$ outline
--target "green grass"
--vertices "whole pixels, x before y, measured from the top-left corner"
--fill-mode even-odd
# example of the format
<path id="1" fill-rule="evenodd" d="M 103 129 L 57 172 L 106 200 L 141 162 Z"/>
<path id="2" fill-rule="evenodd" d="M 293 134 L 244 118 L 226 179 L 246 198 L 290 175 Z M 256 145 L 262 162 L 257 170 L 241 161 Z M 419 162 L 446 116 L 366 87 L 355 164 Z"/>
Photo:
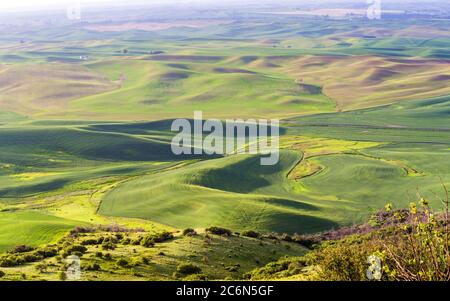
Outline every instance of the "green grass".
<path id="1" fill-rule="evenodd" d="M 259 166 L 258 158 L 234 156 L 190 165 L 178 170 L 143 177 L 123 184 L 106 195 L 99 212 L 108 215 L 122 215 L 156 220 L 176 227 L 207 226 L 216 221 L 240 229 L 259 229 L 292 232 L 311 232 L 340 225 L 346 225 L 364 220 L 371 213 L 391 202 L 400 207 L 404 207 L 419 197 L 417 192 L 430 199 L 433 205 L 441 206 L 434 193 L 442 194 L 441 180 L 448 185 L 450 180 L 448 173 L 449 147 L 445 122 L 447 98 L 443 97 L 435 99 L 402 103 L 375 109 L 298 118 L 289 124 L 283 147 L 296 149 L 307 154 L 300 166 L 306 166 L 298 169 L 306 175 L 298 180 L 288 179 L 287 175 L 301 158 L 301 153 L 283 152 L 279 166 L 268 168 Z M 289 136 L 297 132 L 314 137 L 328 137 L 336 140 L 303 137 Z M 427 115 L 426 121 L 413 122 L 418 113 Z M 395 127 L 385 124 L 386 116 L 391 124 L 399 123 L 404 127 Z M 317 170 L 311 175 L 307 170 Z"/>
<path id="2" fill-rule="evenodd" d="M 280 163 L 273 167 L 259 166 L 259 156 L 235 156 L 198 163 L 176 170 L 143 177 L 124 183 L 106 195 L 101 205 L 99 212 L 106 215 L 137 217 L 154 220 L 177 227 L 204 227 L 218 224 L 241 230 L 246 229 L 257 229 L 269 231 L 288 232 L 310 232 L 329 228 L 338 224 L 323 217 L 323 211 L 315 205 L 303 202 L 302 197 L 294 194 L 286 177 L 289 170 L 293 168 L 301 158 L 300 153 L 282 152 Z"/>
<path id="3" fill-rule="evenodd" d="M 402 128 L 419 131 L 426 130 L 432 132 L 433 129 L 449 130 L 448 117 L 450 110 L 450 96 L 443 96 L 439 97 L 412 101 L 405 101 L 390 105 L 369 109 L 364 109 L 341 113 L 321 114 L 292 119 L 295 123 L 302 125 L 309 125 L 340 126 L 344 125 L 349 126 L 364 126 L 383 127 L 387 130 L 397 127 L 399 133 Z M 440 133 L 447 138 L 447 133 Z"/>
<path id="4" fill-rule="evenodd" d="M 222 279 L 241 279 L 245 273 L 286 256 L 300 256 L 309 251 L 299 244 L 276 240 L 266 239 L 256 239 L 240 236 L 224 237 L 213 235 L 206 236 L 202 231 L 198 235 L 187 237 L 176 234 L 174 239 L 161 243 L 157 243 L 153 248 L 148 248 L 138 245 L 126 245 L 119 242 L 114 250 L 104 250 L 98 245 L 87 246 L 88 250 L 81 258 L 82 274 L 82 281 L 105 280 L 151 280 L 155 281 L 168 280 L 183 280 L 187 275 L 174 276 L 178 266 L 182 264 L 193 263 L 201 269 L 201 274 L 206 275 L 209 280 Z M 40 280 L 58 280 L 58 273 L 64 263 L 53 258 L 49 258 L 39 262 L 11 268 L 1 268 L 6 274 L 3 279 L 10 280 L 18 280 L 23 272 L 29 279 Z M 69 238 L 60 242 L 60 246 L 66 241 L 71 244 L 79 244 L 84 240 L 112 236 L 112 233 L 98 232 L 79 236 L 75 238 Z M 122 235 L 132 240 L 145 233 L 123 233 Z M 96 252 L 108 253 L 112 256 L 111 260 L 95 256 Z M 100 266 L 100 271 L 88 271 L 86 267 L 95 263 Z M 117 262 L 121 257 L 127 260 L 128 266 L 124 267 L 118 266 Z M 47 265 L 46 272 L 39 272 L 36 268 L 38 263 Z"/>
<path id="5" fill-rule="evenodd" d="M 442 60 L 449 58 L 448 21 L 385 20 L 375 22 L 304 18 L 288 16 L 255 16 L 245 21 L 194 29 L 180 28 L 157 31 L 96 32 L 70 26 L 46 26 L 2 31 L 0 85 L 0 209 L 9 211 L 0 213 L 0 252 L 16 244 L 40 244 L 50 242 L 75 225 L 86 223 L 118 223 L 153 229 L 223 226 L 238 230 L 256 230 L 286 232 L 314 232 L 359 222 L 389 202 L 400 208 L 417 199 L 417 190 L 438 205 L 435 194 L 442 194 L 440 181 L 450 186 L 449 166 L 450 134 L 449 127 L 448 64 Z M 180 157 L 172 155 L 169 144 L 173 134 L 169 130 L 171 118 L 192 118 L 194 110 L 202 110 L 205 118 L 285 118 L 280 165 L 261 168 L 258 156 L 201 157 Z M 171 256 L 163 258 L 150 251 L 156 265 L 147 271 L 154 279 L 169 278 L 178 263 L 191 260 L 201 261 L 198 254 L 207 248 L 201 238 L 182 238 L 158 247 Z M 267 250 L 240 238 L 233 238 L 211 247 L 214 261 L 227 260 L 227 250 L 243 243 L 249 252 L 238 261 L 244 267 L 254 253 L 267 259 Z M 229 276 L 215 264 L 201 267 L 216 277 Z M 127 247 L 117 252 L 121 257 L 133 251 Z M 163 55 L 150 55 L 149 50 L 164 50 Z M 80 61 L 79 55 L 89 55 L 89 61 Z"/>
<path id="6" fill-rule="evenodd" d="M 80 225 L 80 222 L 59 218 L 41 213 L 36 211 L 30 212 L 0 212 L 0 252 L 3 252 L 15 246 L 24 244 L 33 246 L 37 246 L 55 241 L 77 225 Z"/>
<path id="7" fill-rule="evenodd" d="M 73 114 L 91 112 L 100 118 L 107 116 L 113 119 L 129 119 L 131 115 L 134 120 L 138 118 L 146 119 L 184 117 L 192 118 L 193 111 L 202 110 L 206 116 L 227 117 L 272 116 L 276 115 L 281 116 L 329 111 L 333 110 L 333 102 L 321 93 L 312 94 L 303 89 L 301 85 L 296 84 L 294 79 L 278 73 L 252 68 L 228 68 L 225 62 L 216 62 L 202 61 L 209 56 L 186 56 L 186 60 L 181 56 L 162 56 L 161 60 L 156 61 L 148 60 L 117 60 L 89 65 L 91 69 L 105 74 L 112 80 L 118 80 L 122 75 L 126 78 L 123 83 L 122 88 L 109 92 L 81 98 L 72 103 Z M 233 97 L 229 97 L 232 90 Z"/>
<path id="8" fill-rule="evenodd" d="M 124 133 L 93 130 L 88 132 L 89 127 L 82 124 L 78 127 L 72 126 L 35 126 L 27 125 L 15 127 L 3 128 L 0 134 L 2 141 L 0 148 L 0 202 L 5 199 L 11 201 L 54 191 L 77 182 L 104 177 L 141 174 L 163 169 L 177 164 L 187 158 L 173 155 L 167 141 L 151 139 L 160 137 L 151 134 L 147 136 Z"/>

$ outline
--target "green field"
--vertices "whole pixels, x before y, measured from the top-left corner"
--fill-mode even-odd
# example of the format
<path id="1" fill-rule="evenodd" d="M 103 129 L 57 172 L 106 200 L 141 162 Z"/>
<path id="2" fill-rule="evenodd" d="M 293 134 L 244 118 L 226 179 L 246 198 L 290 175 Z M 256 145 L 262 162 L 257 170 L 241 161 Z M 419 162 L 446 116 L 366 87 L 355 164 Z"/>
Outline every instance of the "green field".
<path id="1" fill-rule="evenodd" d="M 80 223 L 75 221 L 59 218 L 53 216 L 31 211 L 25 211 L 21 212 L 4 212 L 0 213 L 0 227 L 1 231 L 0 240 L 0 252 L 3 252 L 9 249 L 13 246 L 26 244 L 27 245 L 36 246 L 55 241 L 77 225 Z"/>
<path id="2" fill-rule="evenodd" d="M 444 185 L 450 187 L 450 21 L 446 19 L 415 19 L 399 16 L 370 22 L 364 18 L 284 15 L 253 9 L 241 16 L 224 8 L 206 17 L 200 11 L 186 17 L 182 12 L 161 11 L 158 21 L 144 19 L 133 23 L 112 11 L 115 22 L 88 21 L 79 23 L 57 20 L 53 27 L 43 18 L 30 28 L 26 19 L 11 20 L 0 26 L 0 253 L 19 245 L 42 246 L 55 243 L 77 226 L 119 225 L 154 232 L 164 229 L 175 233 L 186 228 L 226 227 L 238 232 L 253 230 L 267 233 L 310 234 L 360 223 L 389 203 L 400 209 L 423 197 L 440 211 Z M 275 118 L 281 120 L 280 162 L 273 166 L 260 166 L 260 155 L 174 155 L 171 150 L 171 122 L 177 118 L 193 118 L 195 111 L 202 111 L 204 118 L 230 119 L 245 118 Z M 212 247 L 206 245 L 203 232 L 200 237 L 180 237 L 153 250 L 138 250 L 155 258 L 155 266 L 142 272 L 150 279 L 171 279 L 177 264 L 187 261 L 198 262 L 212 279 L 238 278 L 260 264 L 247 264 L 252 252 L 256 252 L 264 264 L 285 256 L 301 255 L 306 251 L 297 245 L 287 247 L 270 245 L 275 250 L 261 251 L 259 241 L 241 237 L 217 238 Z M 203 262 L 203 252 L 209 247 L 214 254 L 211 260 L 232 263 L 226 248 L 233 248 L 242 268 L 238 276 Z M 122 269 L 116 276 L 104 273 L 101 279 L 140 278 Z M 121 257 L 132 248 L 124 244 L 112 255 Z M 54 271 L 48 275 L 35 278 L 56 279 Z M 94 249 L 89 249 L 89 260 L 95 262 Z M 161 258 L 160 251 L 170 254 L 171 258 Z"/>

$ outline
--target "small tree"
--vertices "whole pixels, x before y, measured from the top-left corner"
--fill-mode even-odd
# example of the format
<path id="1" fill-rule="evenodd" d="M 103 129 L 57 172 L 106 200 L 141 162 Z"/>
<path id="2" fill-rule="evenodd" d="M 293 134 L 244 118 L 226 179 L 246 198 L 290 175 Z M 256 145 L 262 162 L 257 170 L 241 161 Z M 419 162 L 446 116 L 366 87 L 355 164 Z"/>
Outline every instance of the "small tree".
<path id="1" fill-rule="evenodd" d="M 410 204 L 410 217 L 411 221 L 400 229 L 398 235 L 391 235 L 389 239 L 380 240 L 383 246 L 383 250 L 380 254 L 385 263 L 383 266 L 384 272 L 391 278 L 395 280 L 400 280 L 419 281 L 430 280 L 435 281 L 439 280 L 450 281 L 450 264 L 449 225 L 450 221 L 449 216 L 449 194 L 447 189 L 443 183 L 445 195 L 444 198 L 439 198 L 444 206 L 444 212 L 441 218 L 437 217 L 432 211 L 427 200 L 421 196 L 419 204 L 413 203 Z"/>

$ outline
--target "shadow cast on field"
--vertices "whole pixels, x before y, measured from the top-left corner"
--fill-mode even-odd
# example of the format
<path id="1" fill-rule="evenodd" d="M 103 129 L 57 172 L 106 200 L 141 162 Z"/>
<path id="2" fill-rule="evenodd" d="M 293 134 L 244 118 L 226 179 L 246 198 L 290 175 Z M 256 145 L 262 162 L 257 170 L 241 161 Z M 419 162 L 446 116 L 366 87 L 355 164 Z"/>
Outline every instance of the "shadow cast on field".
<path id="1" fill-rule="evenodd" d="M 302 202 L 297 201 L 288 199 L 280 199 L 275 198 L 271 199 L 268 199 L 262 200 L 266 203 L 268 203 L 275 206 L 279 206 L 298 210 L 318 211 L 320 209 L 319 208 L 313 205 Z"/>

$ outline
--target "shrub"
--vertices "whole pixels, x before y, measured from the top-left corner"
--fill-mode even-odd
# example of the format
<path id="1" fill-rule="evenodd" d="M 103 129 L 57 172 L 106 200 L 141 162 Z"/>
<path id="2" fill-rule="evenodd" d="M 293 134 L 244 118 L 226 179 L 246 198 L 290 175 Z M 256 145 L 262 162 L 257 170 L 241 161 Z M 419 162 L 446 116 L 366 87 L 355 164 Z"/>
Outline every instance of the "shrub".
<path id="1" fill-rule="evenodd" d="M 446 187 L 444 186 L 446 199 L 441 199 L 445 209 L 441 219 L 438 219 L 429 206 L 425 199 L 421 199 L 419 205 L 412 203 L 410 205 L 410 213 L 412 220 L 408 223 L 407 227 L 397 227 L 397 233 L 379 239 L 382 251 L 375 254 L 383 261 L 383 269 L 384 275 L 390 280 L 425 281 L 450 281 L 450 231 L 449 196 Z"/>
<path id="2" fill-rule="evenodd" d="M 35 268 L 35 269 L 41 273 L 43 273 L 47 271 L 48 265 L 44 263 L 40 263 L 36 265 Z"/>
<path id="3" fill-rule="evenodd" d="M 148 265 L 150 263 L 150 259 L 146 257 L 142 257 L 141 260 L 143 264 Z"/>
<path id="4" fill-rule="evenodd" d="M 48 258 L 56 256 L 58 254 L 58 250 L 55 248 L 45 247 L 47 248 L 42 248 L 35 251 L 35 254 L 42 256 L 44 258 Z"/>
<path id="5" fill-rule="evenodd" d="M 103 237 L 100 237 L 96 239 L 94 238 L 88 239 L 81 241 L 81 245 L 97 245 L 102 244 L 104 239 Z"/>
<path id="6" fill-rule="evenodd" d="M 83 255 L 84 254 L 78 251 L 75 251 L 70 254 L 81 258 Z"/>
<path id="7" fill-rule="evenodd" d="M 198 274 L 201 272 L 201 268 L 193 264 L 188 263 L 186 264 L 182 264 L 178 265 L 176 271 L 177 273 L 185 275 Z"/>
<path id="8" fill-rule="evenodd" d="M 108 240 L 104 240 L 101 245 L 102 249 L 105 250 L 114 250 L 116 246 L 115 245 L 114 243 Z"/>
<path id="9" fill-rule="evenodd" d="M 43 259 L 43 256 L 42 256 L 38 254 L 23 254 L 25 255 L 17 256 L 18 260 L 23 261 L 25 263 L 35 262 Z"/>
<path id="10" fill-rule="evenodd" d="M 33 253 L 22 253 L 24 254 L 19 253 L 17 253 L 22 255 L 12 255 L 4 256 L 0 258 L 0 267 L 12 267 L 28 263 L 39 261 L 45 258 L 44 256 L 36 252 L 31 252 Z"/>
<path id="11" fill-rule="evenodd" d="M 293 240 L 292 236 L 288 235 L 287 233 L 283 233 L 281 236 L 281 240 L 288 242 L 292 242 Z"/>
<path id="12" fill-rule="evenodd" d="M 232 231 L 228 229 L 219 227 L 210 227 L 204 230 L 208 233 L 211 233 L 217 235 L 232 236 Z"/>
<path id="13" fill-rule="evenodd" d="M 4 277 L 5 276 L 5 272 L 4 272 L 0 270 L 0 278 Z"/>
<path id="14" fill-rule="evenodd" d="M 0 267 L 12 267 L 18 265 L 18 263 L 15 257 L 2 257 L 4 258 L 0 258 Z"/>
<path id="15" fill-rule="evenodd" d="M 29 252 L 35 250 L 35 248 L 30 246 L 24 245 L 18 245 L 20 246 L 15 246 L 15 247 L 8 251 L 8 253 L 13 254 L 18 253 L 22 253 Z"/>
<path id="16" fill-rule="evenodd" d="M 143 238 L 142 236 L 139 236 L 135 238 L 136 239 L 131 240 L 130 244 L 133 245 L 140 245 Z"/>
<path id="17" fill-rule="evenodd" d="M 135 267 L 141 265 L 143 262 L 143 258 L 139 257 L 134 257 L 132 258 L 131 258 L 129 266 L 131 267 Z"/>
<path id="18" fill-rule="evenodd" d="M 277 241 L 279 238 L 278 239 L 278 234 L 276 233 L 267 233 L 269 234 L 265 234 L 264 237 L 265 238 Z"/>
<path id="19" fill-rule="evenodd" d="M 121 258 L 117 260 L 116 263 L 119 267 L 127 267 L 129 266 L 129 262 L 125 259 L 123 258 Z"/>
<path id="20" fill-rule="evenodd" d="M 86 271 L 99 271 L 101 268 L 99 264 L 97 263 L 94 263 L 87 265 L 85 268 Z"/>
<path id="21" fill-rule="evenodd" d="M 139 243 L 143 246 L 148 247 L 153 247 L 155 243 L 160 243 L 171 239 L 174 237 L 172 233 L 168 232 L 162 232 L 160 233 L 150 234 L 142 238 L 141 243 Z"/>
<path id="22" fill-rule="evenodd" d="M 190 228 L 186 228 L 188 229 L 184 229 L 182 233 L 183 236 L 193 236 L 197 235 L 197 233 L 194 229 Z"/>
<path id="23" fill-rule="evenodd" d="M 320 242 L 315 239 L 315 238 L 304 236 L 297 234 L 296 234 L 292 237 L 292 241 L 296 243 L 306 247 L 310 249 L 312 249 Z"/>
<path id="24" fill-rule="evenodd" d="M 71 255 L 75 255 L 79 256 L 79 254 L 84 254 L 87 250 L 88 249 L 84 246 L 80 245 L 72 245 L 68 247 L 64 250 L 64 254 L 66 258 L 67 256 Z"/>
<path id="25" fill-rule="evenodd" d="M 149 248 L 154 246 L 155 243 L 153 237 L 149 236 L 147 236 L 142 239 L 141 238 L 140 244 L 145 247 Z"/>
<path id="26" fill-rule="evenodd" d="M 286 259 L 281 259 L 278 261 L 270 263 L 263 267 L 250 272 L 244 275 L 244 278 L 248 279 L 257 280 L 271 279 L 280 278 L 285 278 L 299 273 L 303 267 L 305 267 L 307 263 L 304 258 L 290 258 Z"/>
<path id="27" fill-rule="evenodd" d="M 240 234 L 243 236 L 253 238 L 259 238 L 261 236 L 259 232 L 254 231 L 250 230 L 246 231 L 244 231 Z"/>
<path id="28" fill-rule="evenodd" d="M 129 245 L 131 243 L 131 239 L 128 237 L 126 237 L 124 238 L 119 242 L 123 245 Z"/>
<path id="29" fill-rule="evenodd" d="M 339 241 L 316 252 L 315 263 L 320 266 L 320 276 L 326 280 L 367 280 L 366 272 L 368 267 L 367 260 L 370 255 L 376 255 L 381 261 L 381 280 L 403 280 L 411 281 L 442 280 L 446 281 L 450 280 L 450 245 L 449 234 L 450 217 L 448 207 L 449 201 L 447 196 L 442 202 L 446 208 L 441 218 L 433 213 L 426 200 L 420 199 L 420 205 L 411 202 L 408 216 L 406 219 L 404 210 L 399 210 L 400 214 L 390 211 L 386 214 L 381 214 L 377 216 L 389 216 L 382 220 L 390 226 L 363 236 L 355 235 Z M 397 221 L 393 220 L 397 217 Z"/>
<path id="30" fill-rule="evenodd" d="M 169 232 L 161 232 L 163 233 L 159 233 L 151 235 L 151 237 L 153 237 L 155 243 L 158 243 L 163 242 L 174 238 L 173 234 Z"/>
<path id="31" fill-rule="evenodd" d="M 367 261 L 369 255 L 373 254 L 376 250 L 376 246 L 371 246 L 369 242 L 365 242 L 357 244 L 347 241 L 332 245 L 324 248 L 312 255 L 312 264 L 319 266 L 318 275 L 321 280 L 340 281 L 362 281 L 367 280 L 366 273 L 368 266 Z"/>
<path id="32" fill-rule="evenodd" d="M 103 242 L 110 242 L 116 244 L 120 241 L 119 240 L 116 236 L 107 236 L 109 237 L 104 237 L 103 240 Z"/>
<path id="33" fill-rule="evenodd" d="M 95 253 L 95 256 L 99 258 L 103 258 L 103 253 L 99 251 Z"/>

